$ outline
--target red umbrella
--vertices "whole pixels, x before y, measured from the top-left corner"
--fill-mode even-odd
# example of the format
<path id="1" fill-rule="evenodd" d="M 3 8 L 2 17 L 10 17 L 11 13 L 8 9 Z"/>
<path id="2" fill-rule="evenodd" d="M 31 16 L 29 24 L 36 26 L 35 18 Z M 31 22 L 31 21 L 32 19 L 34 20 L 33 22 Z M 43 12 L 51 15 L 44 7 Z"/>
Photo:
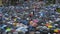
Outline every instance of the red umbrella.
<path id="1" fill-rule="evenodd" d="M 60 33 L 60 30 L 57 31 Z"/>

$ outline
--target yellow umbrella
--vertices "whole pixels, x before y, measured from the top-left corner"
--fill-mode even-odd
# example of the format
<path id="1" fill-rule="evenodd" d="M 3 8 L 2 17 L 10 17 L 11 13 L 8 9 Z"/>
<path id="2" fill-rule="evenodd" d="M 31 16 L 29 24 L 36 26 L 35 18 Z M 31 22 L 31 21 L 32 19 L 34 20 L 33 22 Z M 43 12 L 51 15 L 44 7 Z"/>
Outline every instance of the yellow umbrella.
<path id="1" fill-rule="evenodd" d="M 16 21 L 16 18 L 13 20 Z"/>
<path id="2" fill-rule="evenodd" d="M 7 27 L 6 32 L 11 31 L 11 30 L 12 29 L 8 28 Z"/>
<path id="3" fill-rule="evenodd" d="M 54 26 L 50 25 L 49 24 L 48 28 L 52 28 Z"/>
<path id="4" fill-rule="evenodd" d="M 55 29 L 54 32 L 58 32 L 58 29 Z"/>

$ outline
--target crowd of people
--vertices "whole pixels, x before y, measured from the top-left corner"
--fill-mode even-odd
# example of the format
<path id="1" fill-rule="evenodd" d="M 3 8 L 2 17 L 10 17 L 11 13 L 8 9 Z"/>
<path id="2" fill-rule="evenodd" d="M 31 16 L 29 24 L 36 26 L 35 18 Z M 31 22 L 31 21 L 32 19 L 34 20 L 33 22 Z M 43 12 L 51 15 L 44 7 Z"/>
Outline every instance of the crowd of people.
<path id="1" fill-rule="evenodd" d="M 30 32 L 36 33 L 35 32 L 37 31 L 41 33 L 39 34 L 45 34 L 52 33 L 50 34 L 56 33 L 60 33 L 60 12 L 59 14 L 56 10 L 56 8 L 59 8 L 59 6 L 55 4 L 51 5 L 45 6 L 45 3 L 43 1 L 37 2 L 33 1 L 35 2 L 31 1 L 28 1 L 30 2 L 25 1 L 23 4 L 19 4 L 15 6 L 10 6 L 12 5 L 8 6 L 1 6 L 0 9 L 0 32 L 22 32 L 28 34 L 30 33 L 31 34 Z"/>

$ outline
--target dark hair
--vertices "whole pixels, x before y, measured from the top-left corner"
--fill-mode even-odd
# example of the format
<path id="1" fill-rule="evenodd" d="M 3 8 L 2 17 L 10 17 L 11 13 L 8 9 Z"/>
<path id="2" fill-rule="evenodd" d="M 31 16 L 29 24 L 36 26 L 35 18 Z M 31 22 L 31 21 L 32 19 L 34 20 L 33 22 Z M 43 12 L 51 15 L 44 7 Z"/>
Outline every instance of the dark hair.
<path id="1" fill-rule="evenodd" d="M 23 0 L 26 1 L 28 0 Z"/>
<path id="2" fill-rule="evenodd" d="M 40 0 L 38 1 L 42 1 L 44 0 Z"/>

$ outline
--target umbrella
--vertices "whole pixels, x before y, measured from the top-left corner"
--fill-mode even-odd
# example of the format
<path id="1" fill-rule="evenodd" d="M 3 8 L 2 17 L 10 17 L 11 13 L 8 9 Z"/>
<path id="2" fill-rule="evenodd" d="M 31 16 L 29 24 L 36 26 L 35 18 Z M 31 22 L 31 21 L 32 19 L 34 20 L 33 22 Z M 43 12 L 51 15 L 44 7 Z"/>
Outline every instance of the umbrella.
<path id="1" fill-rule="evenodd" d="M 24 32 L 29 31 L 27 29 L 23 27 L 20 27 L 16 29 L 16 31 L 20 31 Z"/>
<path id="2" fill-rule="evenodd" d="M 34 19 L 33 22 L 36 23 L 39 21 L 36 19 Z"/>

